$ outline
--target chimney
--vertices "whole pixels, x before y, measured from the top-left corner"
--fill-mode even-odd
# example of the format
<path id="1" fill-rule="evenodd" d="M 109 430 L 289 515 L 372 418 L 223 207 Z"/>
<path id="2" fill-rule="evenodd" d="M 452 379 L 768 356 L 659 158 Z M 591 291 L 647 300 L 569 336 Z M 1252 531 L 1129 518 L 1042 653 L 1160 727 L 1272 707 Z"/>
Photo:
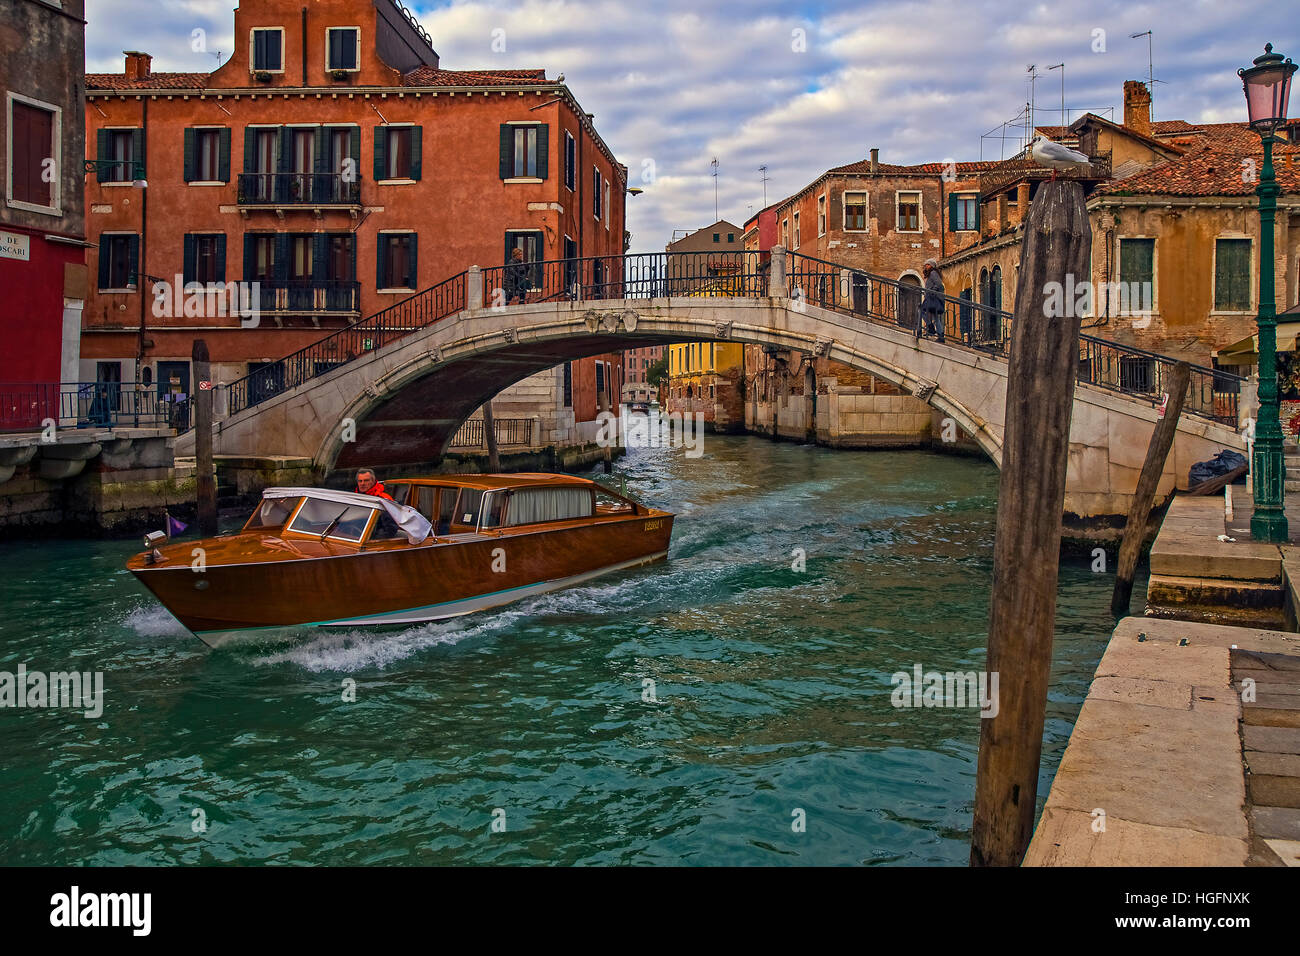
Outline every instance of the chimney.
<path id="1" fill-rule="evenodd" d="M 1123 124 L 1126 128 L 1146 136 L 1151 136 L 1151 125 L 1150 112 L 1151 96 L 1146 84 L 1140 81 L 1131 80 L 1125 82 L 1123 87 L 1124 97 L 1124 115 Z"/>
<path id="2" fill-rule="evenodd" d="M 125 59 L 125 75 L 128 80 L 141 80 L 148 79 L 151 74 L 151 55 L 143 52 L 133 51 L 124 51 Z"/>
<path id="3" fill-rule="evenodd" d="M 879 169 L 879 148 L 872 148 L 870 151 L 870 172 L 875 175 Z"/>

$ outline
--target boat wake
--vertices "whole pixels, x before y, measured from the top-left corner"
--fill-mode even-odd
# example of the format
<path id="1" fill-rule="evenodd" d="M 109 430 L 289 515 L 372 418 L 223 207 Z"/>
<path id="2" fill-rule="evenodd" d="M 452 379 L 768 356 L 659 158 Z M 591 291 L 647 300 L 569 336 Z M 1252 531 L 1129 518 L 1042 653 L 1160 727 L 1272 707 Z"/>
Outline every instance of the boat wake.
<path id="1" fill-rule="evenodd" d="M 123 626 L 133 631 L 139 636 L 151 638 L 160 637 L 189 636 L 189 631 L 161 605 L 151 604 L 133 609 L 122 622 Z"/>

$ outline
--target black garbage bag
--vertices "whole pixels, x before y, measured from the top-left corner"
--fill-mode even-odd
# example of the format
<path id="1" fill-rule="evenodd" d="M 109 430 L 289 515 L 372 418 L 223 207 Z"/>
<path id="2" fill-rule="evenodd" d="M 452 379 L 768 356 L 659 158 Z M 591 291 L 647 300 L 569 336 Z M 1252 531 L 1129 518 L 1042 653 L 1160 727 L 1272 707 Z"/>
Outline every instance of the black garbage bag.
<path id="1" fill-rule="evenodd" d="M 1245 457 L 1238 453 L 1230 450 L 1224 450 L 1211 459 L 1196 463 L 1189 469 L 1189 487 L 1194 488 L 1198 485 L 1213 478 L 1221 476 L 1247 464 Z M 1245 482 L 1244 474 L 1237 479 L 1237 483 Z"/>

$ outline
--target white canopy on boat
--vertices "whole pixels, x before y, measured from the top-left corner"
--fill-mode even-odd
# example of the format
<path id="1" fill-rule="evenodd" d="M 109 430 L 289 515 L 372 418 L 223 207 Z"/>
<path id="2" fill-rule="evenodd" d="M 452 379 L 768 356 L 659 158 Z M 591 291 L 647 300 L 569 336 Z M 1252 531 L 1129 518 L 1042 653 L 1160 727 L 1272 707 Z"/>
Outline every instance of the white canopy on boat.
<path id="1" fill-rule="evenodd" d="M 431 522 L 412 507 L 398 504 L 391 500 L 373 495 L 329 489 L 298 487 L 271 487 L 263 490 L 263 498 L 291 498 L 308 497 L 376 510 L 383 508 L 398 526 L 411 544 L 418 544 L 428 537 L 432 529 Z"/>

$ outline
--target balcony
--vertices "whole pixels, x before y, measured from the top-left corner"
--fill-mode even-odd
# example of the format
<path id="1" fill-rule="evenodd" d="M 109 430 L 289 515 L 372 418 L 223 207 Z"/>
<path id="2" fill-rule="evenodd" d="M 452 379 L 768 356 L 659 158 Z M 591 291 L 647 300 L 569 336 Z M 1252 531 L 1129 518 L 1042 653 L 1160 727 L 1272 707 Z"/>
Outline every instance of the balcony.
<path id="1" fill-rule="evenodd" d="M 306 315 L 360 315 L 360 285 L 359 281 L 337 280 L 260 280 L 260 293 L 258 307 L 261 313 L 271 315 L 301 314 Z"/>
<path id="2" fill-rule="evenodd" d="M 239 175 L 237 202 L 242 211 L 253 209 L 269 209 L 282 213 L 287 210 L 347 209 L 355 216 L 359 213 L 361 205 L 359 180 L 346 181 L 340 173 L 244 173 Z"/>

